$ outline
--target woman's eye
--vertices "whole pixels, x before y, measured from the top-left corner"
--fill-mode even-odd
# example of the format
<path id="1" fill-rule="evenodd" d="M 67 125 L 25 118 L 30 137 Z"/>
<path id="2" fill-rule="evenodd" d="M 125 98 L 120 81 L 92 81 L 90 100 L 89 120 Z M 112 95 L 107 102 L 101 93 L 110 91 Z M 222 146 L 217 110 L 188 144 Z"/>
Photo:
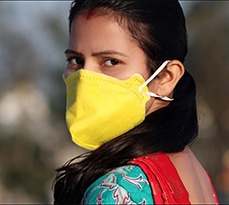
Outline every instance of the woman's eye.
<path id="1" fill-rule="evenodd" d="M 70 57 L 67 59 L 68 65 L 69 66 L 76 66 L 78 68 L 83 68 L 84 64 L 84 60 L 82 58 L 74 57 Z"/>
<path id="2" fill-rule="evenodd" d="M 120 63 L 118 60 L 114 59 L 108 59 L 104 61 L 104 65 L 107 66 L 114 66 Z"/>

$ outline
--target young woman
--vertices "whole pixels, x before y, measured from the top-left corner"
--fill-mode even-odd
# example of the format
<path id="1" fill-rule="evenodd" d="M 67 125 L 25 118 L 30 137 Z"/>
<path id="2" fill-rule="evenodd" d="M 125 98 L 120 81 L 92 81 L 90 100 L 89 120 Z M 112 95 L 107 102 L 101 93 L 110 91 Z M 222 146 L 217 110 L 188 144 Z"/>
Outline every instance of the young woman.
<path id="1" fill-rule="evenodd" d="M 196 93 L 194 80 L 183 65 L 187 51 L 187 39 L 184 15 L 178 0 L 75 0 L 72 4 L 69 19 L 70 32 L 68 48 L 65 52 L 68 63 L 64 76 L 67 89 L 67 100 L 66 121 L 73 140 L 78 145 L 91 150 L 91 151 L 71 161 L 58 170 L 58 174 L 54 183 L 54 204 L 191 204 L 218 203 L 209 179 L 205 171 L 187 146 L 197 137 L 198 127 L 196 108 Z"/>

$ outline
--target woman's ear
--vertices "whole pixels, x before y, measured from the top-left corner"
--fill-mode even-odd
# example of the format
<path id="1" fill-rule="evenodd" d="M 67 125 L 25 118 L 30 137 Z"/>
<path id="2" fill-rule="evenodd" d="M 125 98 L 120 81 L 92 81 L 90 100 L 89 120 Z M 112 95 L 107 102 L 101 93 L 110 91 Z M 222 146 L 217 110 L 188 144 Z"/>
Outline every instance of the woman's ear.
<path id="1" fill-rule="evenodd" d="M 160 78 L 158 86 L 157 94 L 160 95 L 165 96 L 169 96 L 172 94 L 175 87 L 178 82 L 183 75 L 185 71 L 184 65 L 179 61 L 177 60 L 171 60 L 173 61 L 169 62 L 165 69 L 165 71 Z"/>

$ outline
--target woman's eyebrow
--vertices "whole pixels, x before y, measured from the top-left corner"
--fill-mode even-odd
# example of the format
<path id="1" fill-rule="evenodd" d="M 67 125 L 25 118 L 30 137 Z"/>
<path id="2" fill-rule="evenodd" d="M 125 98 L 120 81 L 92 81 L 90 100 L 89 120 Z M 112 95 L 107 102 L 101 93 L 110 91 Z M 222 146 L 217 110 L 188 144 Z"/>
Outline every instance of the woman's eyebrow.
<path id="1" fill-rule="evenodd" d="M 117 55 L 126 57 L 128 56 L 120 52 L 112 50 L 104 50 L 106 51 L 94 52 L 93 51 L 92 56 L 108 55 Z M 66 49 L 64 53 L 67 54 L 81 55 L 82 57 L 82 54 L 74 50 L 70 49 Z"/>
<path id="2" fill-rule="evenodd" d="M 78 52 L 71 49 L 66 49 L 64 53 L 67 54 L 81 55 L 82 55 L 82 54 Z"/>
<path id="3" fill-rule="evenodd" d="M 107 55 L 117 55 L 126 57 L 128 56 L 120 52 L 112 50 L 106 50 L 104 51 L 98 52 L 94 52 L 93 51 L 92 56 Z"/>

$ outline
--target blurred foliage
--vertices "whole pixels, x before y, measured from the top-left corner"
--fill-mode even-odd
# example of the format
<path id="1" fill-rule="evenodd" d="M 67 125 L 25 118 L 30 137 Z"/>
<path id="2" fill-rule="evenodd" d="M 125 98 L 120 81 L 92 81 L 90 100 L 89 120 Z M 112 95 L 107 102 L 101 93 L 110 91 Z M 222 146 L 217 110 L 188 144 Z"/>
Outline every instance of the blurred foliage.
<path id="1" fill-rule="evenodd" d="M 47 197 L 48 186 L 47 182 L 49 182 L 53 175 L 53 170 L 54 164 L 50 159 L 52 156 L 48 151 L 43 149 L 31 139 L 28 137 L 18 135 L 16 136 L 8 136 L 0 146 L 0 159 L 2 164 L 5 166 L 1 168 L 1 174 L 2 182 L 6 187 L 6 189 L 13 191 L 19 185 L 24 185 L 20 187 L 24 193 L 25 192 L 32 197 L 40 201 L 48 202 L 49 200 Z M 10 153 L 8 152 L 10 147 Z"/>
<path id="2" fill-rule="evenodd" d="M 64 50 L 66 46 L 68 32 L 67 31 L 67 11 L 69 6 L 69 2 L 0 2 L 0 26 L 1 30 L 0 35 L 0 74 L 0 157 L 0 203 L 50 203 L 52 199 L 51 185 L 55 175 L 55 169 L 69 159 L 77 154 L 79 149 L 71 143 L 69 135 L 67 131 L 64 119 L 65 105 L 65 87 L 62 78 L 62 73 L 64 69 Z"/>
<path id="3" fill-rule="evenodd" d="M 65 103 L 65 88 L 62 78 L 62 73 L 64 69 L 64 57 L 63 53 L 67 45 L 68 31 L 67 18 L 70 2 L 7 2 L 0 2 L 0 95 L 0 203 L 52 203 L 52 194 L 51 187 L 56 168 L 72 157 L 83 151 L 72 143 L 64 121 Z M 209 172 L 220 195 L 221 203 L 229 203 L 229 182 L 229 164 L 229 141 L 228 137 L 229 131 L 229 92 L 228 69 L 229 63 L 228 56 L 229 42 L 228 38 L 229 34 L 229 1 L 193 1 L 190 10 L 186 13 L 189 38 L 189 51 L 185 65 L 188 70 L 193 74 L 197 82 L 200 129 L 199 137 L 192 147 L 197 156 Z"/>

